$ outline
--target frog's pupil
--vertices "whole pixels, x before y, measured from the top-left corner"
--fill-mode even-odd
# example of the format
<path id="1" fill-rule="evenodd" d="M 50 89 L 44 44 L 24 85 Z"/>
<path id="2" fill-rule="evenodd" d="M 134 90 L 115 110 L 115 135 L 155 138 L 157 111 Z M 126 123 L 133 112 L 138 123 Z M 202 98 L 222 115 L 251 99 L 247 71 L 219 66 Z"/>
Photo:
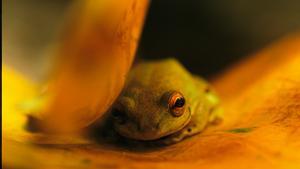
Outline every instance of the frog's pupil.
<path id="1" fill-rule="evenodd" d="M 182 97 L 178 98 L 177 98 L 175 103 L 174 106 L 175 107 L 183 107 L 185 103 L 185 99 Z"/>

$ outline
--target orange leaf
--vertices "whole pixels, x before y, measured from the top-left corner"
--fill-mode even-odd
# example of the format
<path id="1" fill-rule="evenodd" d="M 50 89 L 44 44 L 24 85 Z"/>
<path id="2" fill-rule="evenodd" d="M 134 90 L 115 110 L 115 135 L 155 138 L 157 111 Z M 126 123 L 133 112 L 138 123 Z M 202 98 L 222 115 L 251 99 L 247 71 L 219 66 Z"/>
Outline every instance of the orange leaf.
<path id="1" fill-rule="evenodd" d="M 94 121 L 105 113 L 112 104 L 120 92 L 124 84 L 125 79 L 133 61 L 147 8 L 148 0 L 132 0 L 118 1 L 102 0 L 100 1 L 88 0 L 86 1 L 80 1 L 74 7 L 62 36 L 61 44 L 58 51 L 58 63 L 54 74 L 48 88 L 48 93 L 51 97 L 49 103 L 39 115 L 41 119 L 40 127 L 45 131 L 58 132 L 67 132 L 80 130 Z"/>

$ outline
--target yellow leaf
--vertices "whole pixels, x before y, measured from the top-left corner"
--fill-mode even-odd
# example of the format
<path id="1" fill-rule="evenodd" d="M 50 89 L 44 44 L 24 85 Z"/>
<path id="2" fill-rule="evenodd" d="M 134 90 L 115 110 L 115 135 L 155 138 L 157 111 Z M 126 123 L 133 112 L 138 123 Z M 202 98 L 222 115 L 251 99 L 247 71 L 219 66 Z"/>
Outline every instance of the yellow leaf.
<path id="1" fill-rule="evenodd" d="M 32 82 L 27 79 L 22 75 L 6 65 L 2 65 L 2 104 L 2 129 L 4 137 L 9 137 L 18 140 L 24 141 L 24 137 L 28 134 L 23 130 L 26 124 L 26 118 L 25 113 L 22 109 L 21 104 L 26 101 L 36 97 L 36 92 L 37 86 Z"/>

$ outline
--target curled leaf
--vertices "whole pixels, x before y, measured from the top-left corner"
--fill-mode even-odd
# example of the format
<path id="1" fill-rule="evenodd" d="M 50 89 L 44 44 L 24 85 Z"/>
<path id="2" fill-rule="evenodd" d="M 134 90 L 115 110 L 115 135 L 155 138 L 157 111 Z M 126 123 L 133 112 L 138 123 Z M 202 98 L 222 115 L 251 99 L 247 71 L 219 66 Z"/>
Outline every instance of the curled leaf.
<path id="1" fill-rule="evenodd" d="M 57 64 L 55 68 L 55 72 L 52 76 L 47 91 L 50 98 L 47 105 L 43 109 L 39 115 L 41 121 L 40 126 L 44 131 L 55 132 L 68 132 L 80 130 L 94 121 L 105 113 L 112 104 L 120 92 L 124 84 L 125 79 L 133 61 L 147 8 L 148 0 L 132 0 L 118 1 L 102 0 L 98 1 L 90 0 L 86 1 L 78 1 L 72 9 L 65 28 L 63 32 L 61 41 L 57 53 Z"/>

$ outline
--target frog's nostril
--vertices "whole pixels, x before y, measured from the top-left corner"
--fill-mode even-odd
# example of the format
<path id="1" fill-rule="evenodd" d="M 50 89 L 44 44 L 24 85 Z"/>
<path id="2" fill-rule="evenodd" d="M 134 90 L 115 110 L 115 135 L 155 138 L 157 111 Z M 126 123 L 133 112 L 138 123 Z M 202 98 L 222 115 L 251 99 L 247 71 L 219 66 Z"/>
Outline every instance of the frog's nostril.
<path id="1" fill-rule="evenodd" d="M 112 115 L 117 123 L 121 124 L 125 124 L 127 120 L 127 115 L 123 112 L 115 109 L 115 110 L 112 111 Z"/>

